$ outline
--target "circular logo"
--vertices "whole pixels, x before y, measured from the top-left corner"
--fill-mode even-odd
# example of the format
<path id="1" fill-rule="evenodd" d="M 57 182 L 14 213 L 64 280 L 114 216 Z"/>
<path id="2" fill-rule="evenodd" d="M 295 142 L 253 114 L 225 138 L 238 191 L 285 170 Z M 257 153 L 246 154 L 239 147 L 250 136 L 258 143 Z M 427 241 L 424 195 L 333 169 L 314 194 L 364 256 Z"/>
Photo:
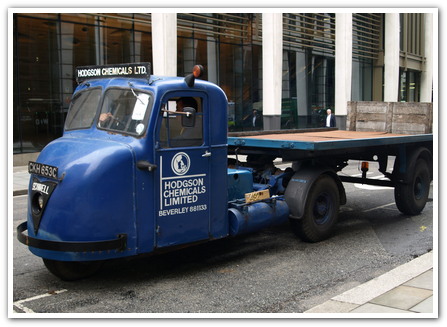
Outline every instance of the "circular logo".
<path id="1" fill-rule="evenodd" d="M 189 157 L 186 153 L 182 152 L 178 152 L 173 158 L 171 162 L 171 167 L 173 171 L 176 175 L 183 175 L 187 173 L 190 167 L 190 159 Z"/>

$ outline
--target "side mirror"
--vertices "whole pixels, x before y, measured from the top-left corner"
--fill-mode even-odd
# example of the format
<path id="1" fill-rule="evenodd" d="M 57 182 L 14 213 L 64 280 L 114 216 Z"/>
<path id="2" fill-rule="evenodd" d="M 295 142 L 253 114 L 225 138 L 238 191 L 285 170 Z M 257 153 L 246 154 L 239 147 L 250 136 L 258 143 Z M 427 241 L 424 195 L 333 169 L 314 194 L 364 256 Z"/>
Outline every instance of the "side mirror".
<path id="1" fill-rule="evenodd" d="M 195 116 L 196 111 L 194 108 L 190 107 L 185 107 L 184 109 L 183 107 L 182 122 L 182 127 L 193 127 L 195 126 L 195 122 L 196 114 Z"/>

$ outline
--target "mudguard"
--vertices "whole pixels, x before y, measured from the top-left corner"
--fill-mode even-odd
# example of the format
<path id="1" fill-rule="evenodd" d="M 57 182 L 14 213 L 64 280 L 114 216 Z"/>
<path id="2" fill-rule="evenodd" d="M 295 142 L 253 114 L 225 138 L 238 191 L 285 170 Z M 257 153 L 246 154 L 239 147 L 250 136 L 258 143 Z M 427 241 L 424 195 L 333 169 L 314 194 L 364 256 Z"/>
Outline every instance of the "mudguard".
<path id="1" fill-rule="evenodd" d="M 299 219 L 303 218 L 306 203 L 309 191 L 317 178 L 323 174 L 326 174 L 330 176 L 335 180 L 339 190 L 340 198 L 340 205 L 346 204 L 346 194 L 342 183 L 336 173 L 328 167 L 319 167 L 310 166 L 302 168 L 294 174 L 288 185 L 284 195 L 287 204 L 288 204 L 290 213 L 288 218 Z"/>
<path id="2" fill-rule="evenodd" d="M 409 148 L 402 146 L 400 149 L 399 155 L 396 159 L 394 164 L 393 175 L 394 180 L 403 184 L 407 184 L 411 182 L 412 176 L 411 172 L 413 172 L 415 168 L 417 160 L 420 158 L 425 160 L 430 170 L 430 175 L 431 181 L 433 178 L 433 156 L 431 151 L 425 147 Z"/>

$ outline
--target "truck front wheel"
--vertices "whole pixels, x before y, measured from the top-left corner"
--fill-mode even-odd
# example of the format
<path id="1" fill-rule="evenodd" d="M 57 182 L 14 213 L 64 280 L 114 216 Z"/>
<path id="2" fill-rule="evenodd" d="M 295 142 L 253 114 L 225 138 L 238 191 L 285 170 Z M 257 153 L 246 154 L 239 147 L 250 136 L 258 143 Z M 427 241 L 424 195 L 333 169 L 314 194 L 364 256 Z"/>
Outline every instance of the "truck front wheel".
<path id="1" fill-rule="evenodd" d="M 424 159 L 418 159 L 411 175 L 409 183 L 404 184 L 399 182 L 395 187 L 394 193 L 395 195 L 395 201 L 398 208 L 402 213 L 409 215 L 417 215 L 422 211 L 426 204 L 428 198 L 430 187 L 431 178 L 430 177 L 430 170 L 427 163 Z"/>
<path id="2" fill-rule="evenodd" d="M 65 281 L 73 281 L 92 276 L 94 274 L 98 271 L 102 264 L 102 261 L 89 261 L 81 262 L 61 261 L 46 259 L 42 259 L 47 269 L 53 274 L 59 278 Z"/>
<path id="3" fill-rule="evenodd" d="M 299 219 L 290 219 L 291 225 L 294 232 L 303 240 L 309 242 L 318 242 L 328 238 L 332 232 L 333 226 L 337 223 L 340 201 L 339 190 L 334 179 L 327 175 L 322 174 L 313 184 L 308 194 L 305 206 L 303 218 Z"/>

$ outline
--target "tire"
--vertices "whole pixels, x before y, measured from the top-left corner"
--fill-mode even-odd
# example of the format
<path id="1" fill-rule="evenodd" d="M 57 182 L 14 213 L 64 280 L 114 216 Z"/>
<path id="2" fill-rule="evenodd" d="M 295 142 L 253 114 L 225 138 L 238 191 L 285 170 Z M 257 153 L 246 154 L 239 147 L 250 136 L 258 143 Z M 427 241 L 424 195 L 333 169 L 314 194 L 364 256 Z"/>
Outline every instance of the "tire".
<path id="1" fill-rule="evenodd" d="M 293 231 L 304 241 L 309 242 L 318 242 L 326 239 L 332 234 L 332 230 L 338 219 L 338 215 L 340 203 L 340 199 L 339 190 L 336 183 L 333 178 L 327 175 L 321 175 L 313 184 L 309 192 L 307 197 L 304 211 L 304 215 L 302 219 L 292 219 L 290 220 Z"/>
<path id="2" fill-rule="evenodd" d="M 412 215 L 417 215 L 424 209 L 429 195 L 431 178 L 430 175 L 430 170 L 427 163 L 424 159 L 418 159 L 413 172 L 409 172 L 411 175 L 409 184 L 397 184 L 394 189 L 395 201 L 398 208 L 403 214 Z"/>
<path id="3" fill-rule="evenodd" d="M 52 274 L 65 281 L 72 281 L 81 279 L 89 277 L 96 273 L 100 268 L 103 262 L 99 261 L 71 262 L 72 261 L 61 261 L 46 259 L 42 259 L 46 267 Z"/>

